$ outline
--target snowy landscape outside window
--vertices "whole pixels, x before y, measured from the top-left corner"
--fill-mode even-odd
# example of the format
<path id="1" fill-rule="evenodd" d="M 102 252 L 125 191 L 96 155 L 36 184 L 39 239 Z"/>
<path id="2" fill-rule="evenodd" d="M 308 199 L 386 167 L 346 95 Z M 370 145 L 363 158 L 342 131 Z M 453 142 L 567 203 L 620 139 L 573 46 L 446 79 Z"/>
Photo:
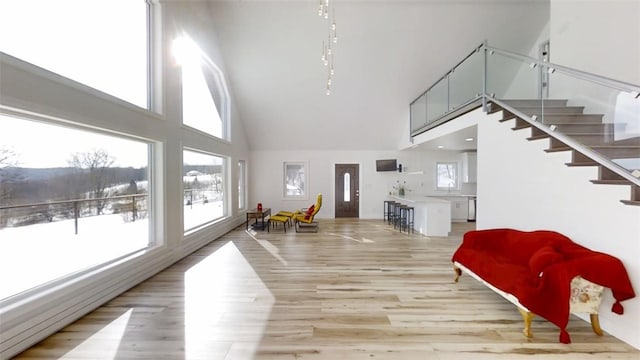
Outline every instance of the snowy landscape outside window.
<path id="1" fill-rule="evenodd" d="M 70 127 L 25 120 L 0 114 L 0 274 L 15 274 L 4 277 L 0 283 L 0 300 L 97 265 L 103 264 L 150 246 L 149 152 L 150 144 L 141 141 Z"/>
<path id="2" fill-rule="evenodd" d="M 283 195 L 285 199 L 308 199 L 308 192 L 307 188 L 308 184 L 308 167 L 306 162 L 284 162 L 283 175 Z"/>
<path id="3" fill-rule="evenodd" d="M 184 230 L 188 231 L 209 223 L 225 216 L 226 214 L 224 202 L 224 170 L 225 158 L 191 150 L 183 150 L 183 195 L 184 217 Z"/>
<path id="4" fill-rule="evenodd" d="M 436 189 L 450 192 L 458 189 L 458 166 L 457 162 L 438 162 L 436 165 Z"/>

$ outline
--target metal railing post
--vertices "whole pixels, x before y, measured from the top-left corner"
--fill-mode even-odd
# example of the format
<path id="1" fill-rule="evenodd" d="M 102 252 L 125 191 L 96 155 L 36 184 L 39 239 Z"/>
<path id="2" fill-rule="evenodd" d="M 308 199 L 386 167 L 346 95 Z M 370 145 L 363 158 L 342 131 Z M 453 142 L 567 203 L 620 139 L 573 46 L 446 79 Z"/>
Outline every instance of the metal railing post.
<path id="1" fill-rule="evenodd" d="M 484 40 L 483 43 L 482 47 L 483 53 L 483 70 L 482 87 L 483 85 L 482 93 L 483 91 L 482 100 L 482 108 L 485 113 L 488 113 L 489 110 L 487 104 L 487 97 L 486 99 L 487 91 L 487 74 L 488 70 L 487 61 L 488 61 L 487 54 L 487 40 Z"/>
<path id="2" fill-rule="evenodd" d="M 135 222 L 137 214 L 136 203 L 136 197 L 134 194 L 132 197 L 132 221 Z"/>
<path id="3" fill-rule="evenodd" d="M 78 205 L 78 201 L 75 201 L 73 202 L 74 206 L 74 219 L 75 233 L 77 236 L 78 232 L 78 222 L 79 212 Z"/>

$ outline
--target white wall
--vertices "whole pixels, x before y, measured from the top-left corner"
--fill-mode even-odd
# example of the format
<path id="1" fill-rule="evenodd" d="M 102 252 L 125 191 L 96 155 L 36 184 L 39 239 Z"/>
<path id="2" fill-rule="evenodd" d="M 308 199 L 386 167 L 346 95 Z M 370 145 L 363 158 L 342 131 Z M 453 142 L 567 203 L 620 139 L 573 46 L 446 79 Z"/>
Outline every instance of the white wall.
<path id="1" fill-rule="evenodd" d="M 640 84 L 640 2 L 635 0 L 582 1 L 551 0 L 551 18 L 550 27 L 552 62 L 635 84 Z"/>
<path id="2" fill-rule="evenodd" d="M 640 215 L 640 207 L 622 205 L 618 200 L 628 198 L 629 190 L 627 186 L 595 185 L 588 181 L 597 178 L 597 168 L 568 167 L 563 164 L 570 161 L 570 153 L 546 154 L 544 150 L 548 144 L 548 140 L 530 142 L 525 139 L 530 135 L 528 130 L 512 132 L 513 121 L 498 123 L 500 113 L 486 117 L 486 121 L 479 121 L 478 134 L 478 209 L 477 225 L 478 229 L 510 227 L 524 230 L 547 229 L 563 233 L 578 243 L 595 250 L 605 252 L 617 257 L 624 263 L 636 292 L 640 293 Z M 622 317 L 609 311 L 613 302 L 608 290 L 601 310 L 600 319 L 603 330 L 640 349 L 640 297 L 622 302 L 625 312 Z"/>
<path id="3" fill-rule="evenodd" d="M 272 208 L 272 212 L 283 210 L 289 211 L 306 207 L 315 201 L 315 194 L 323 193 L 323 206 L 317 216 L 319 218 L 334 218 L 334 165 L 341 163 L 360 163 L 360 218 L 369 219 L 381 219 L 383 212 L 383 202 L 391 192 L 396 181 L 406 182 L 411 194 L 446 194 L 446 191 L 435 191 L 435 165 L 437 161 L 456 161 L 461 164 L 461 153 L 448 151 L 276 151 L 251 151 L 252 175 L 250 179 L 250 198 L 249 207 L 254 208 L 259 201 L 266 207 Z M 283 165 L 284 161 L 304 161 L 309 163 L 309 182 L 308 187 L 310 196 L 308 200 L 284 200 L 282 195 L 283 183 Z M 375 163 L 376 159 L 397 159 L 403 166 L 403 172 L 376 172 Z M 475 184 L 464 184 L 461 188 L 451 193 L 475 193 Z M 422 174 L 411 174 L 415 172 L 422 172 Z"/>
<path id="4" fill-rule="evenodd" d="M 640 0 L 581 1 L 551 0 L 550 34 L 551 38 L 551 59 L 554 63 L 633 84 L 640 85 Z M 573 99 L 572 104 L 586 106 L 585 112 L 605 115 L 604 122 L 614 122 L 613 111 L 619 91 L 580 80 L 576 80 L 557 73 L 550 77 L 550 92 L 553 97 Z M 633 116 L 637 127 L 638 116 Z M 580 92 L 576 94 L 575 88 L 581 88 Z"/>

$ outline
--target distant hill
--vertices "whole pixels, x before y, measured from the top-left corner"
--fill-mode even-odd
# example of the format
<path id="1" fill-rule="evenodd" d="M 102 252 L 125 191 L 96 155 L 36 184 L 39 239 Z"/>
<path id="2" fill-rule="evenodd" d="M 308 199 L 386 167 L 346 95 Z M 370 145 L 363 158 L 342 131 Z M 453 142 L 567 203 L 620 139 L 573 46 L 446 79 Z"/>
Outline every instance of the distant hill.
<path id="1" fill-rule="evenodd" d="M 42 168 L 33 168 L 11 167 L 6 167 L 0 170 L 0 176 L 10 178 L 15 178 L 17 177 L 24 181 L 36 181 L 49 179 L 55 177 L 68 175 L 73 173 L 74 168 L 68 167 Z"/>
<path id="2" fill-rule="evenodd" d="M 18 179 L 21 181 L 38 181 L 67 176 L 73 174 L 78 169 L 70 167 L 38 168 L 8 167 L 0 169 L 0 177 Z M 147 168 L 137 169 L 129 167 L 110 167 L 109 172 L 114 175 L 114 179 L 119 181 L 123 180 L 127 182 L 132 179 L 139 180 L 146 178 L 144 174 Z"/>

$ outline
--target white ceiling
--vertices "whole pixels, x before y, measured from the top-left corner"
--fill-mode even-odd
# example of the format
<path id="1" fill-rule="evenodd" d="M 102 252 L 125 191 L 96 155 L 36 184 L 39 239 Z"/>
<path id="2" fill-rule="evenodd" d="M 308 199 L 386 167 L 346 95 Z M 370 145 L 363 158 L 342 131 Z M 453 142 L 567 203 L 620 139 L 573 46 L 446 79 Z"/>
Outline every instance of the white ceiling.
<path id="1" fill-rule="evenodd" d="M 335 10 L 339 41 L 335 49 L 335 73 L 331 96 L 325 94 L 327 71 L 320 61 L 323 38 L 327 38 L 327 23 L 317 15 L 318 1 L 235 0 L 210 2 L 214 25 L 229 77 L 231 94 L 253 150 L 392 150 L 400 148 L 408 139 L 409 103 L 483 40 L 487 39 L 491 45 L 523 53 L 534 47 L 549 18 L 549 1 L 516 0 L 438 1 L 434 0 L 412 1 L 368 1 L 330 0 Z"/>

